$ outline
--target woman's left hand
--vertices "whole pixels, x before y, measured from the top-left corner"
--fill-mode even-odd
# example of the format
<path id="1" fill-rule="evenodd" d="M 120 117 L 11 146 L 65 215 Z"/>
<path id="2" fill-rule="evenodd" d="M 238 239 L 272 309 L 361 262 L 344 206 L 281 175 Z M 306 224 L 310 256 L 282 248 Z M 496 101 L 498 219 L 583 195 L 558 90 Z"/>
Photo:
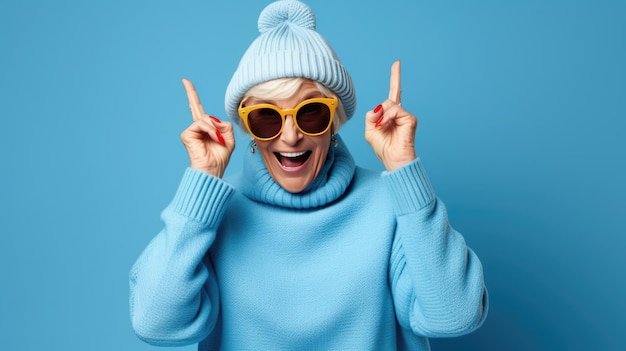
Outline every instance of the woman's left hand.
<path id="1" fill-rule="evenodd" d="M 415 134 L 418 122 L 417 118 L 401 107 L 400 65 L 400 61 L 395 61 L 391 68 L 389 98 L 373 110 L 366 113 L 365 138 L 371 146 L 379 159 L 381 160 L 388 171 L 392 171 L 416 159 L 416 154 L 414 144 Z"/>

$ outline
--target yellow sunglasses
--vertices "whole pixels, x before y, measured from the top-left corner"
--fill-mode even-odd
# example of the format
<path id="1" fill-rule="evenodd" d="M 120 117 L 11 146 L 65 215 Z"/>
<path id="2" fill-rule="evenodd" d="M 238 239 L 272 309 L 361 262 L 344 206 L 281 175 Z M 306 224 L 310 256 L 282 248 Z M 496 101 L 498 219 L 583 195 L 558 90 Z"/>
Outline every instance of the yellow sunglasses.
<path id="1" fill-rule="evenodd" d="M 338 103 L 337 98 L 313 98 L 303 101 L 294 108 L 290 109 L 283 109 L 271 104 L 261 104 L 243 107 L 243 100 L 240 105 L 238 112 L 250 134 L 255 138 L 263 141 L 272 140 L 280 134 L 285 124 L 286 115 L 291 115 L 298 130 L 306 135 L 313 136 L 317 136 L 326 132 L 332 124 L 334 113 Z"/>

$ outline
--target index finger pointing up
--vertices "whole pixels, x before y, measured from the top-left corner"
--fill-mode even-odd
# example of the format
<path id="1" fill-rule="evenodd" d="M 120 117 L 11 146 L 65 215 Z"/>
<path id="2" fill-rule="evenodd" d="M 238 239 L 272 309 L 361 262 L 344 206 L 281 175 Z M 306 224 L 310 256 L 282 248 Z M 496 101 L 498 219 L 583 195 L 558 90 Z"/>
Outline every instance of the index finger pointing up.
<path id="1" fill-rule="evenodd" d="M 194 86 L 188 79 L 182 79 L 186 91 L 192 116 L 194 121 L 198 120 L 204 115 L 204 111 Z"/>
<path id="2" fill-rule="evenodd" d="M 389 95 L 388 99 L 396 103 L 401 103 L 401 75 L 400 60 L 398 60 L 393 63 L 391 68 L 390 85 Z"/>

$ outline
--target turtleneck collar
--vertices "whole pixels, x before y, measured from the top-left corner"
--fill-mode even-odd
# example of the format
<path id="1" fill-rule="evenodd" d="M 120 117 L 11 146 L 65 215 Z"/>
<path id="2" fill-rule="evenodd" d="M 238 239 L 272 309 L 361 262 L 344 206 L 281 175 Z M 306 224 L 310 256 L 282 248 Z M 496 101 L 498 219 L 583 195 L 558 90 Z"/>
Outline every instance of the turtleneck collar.
<path id="1" fill-rule="evenodd" d="M 245 153 L 243 172 L 239 189 L 245 196 L 253 200 L 282 207 L 302 209 L 318 207 L 325 205 L 335 200 L 343 194 L 349 185 L 355 171 L 354 160 L 340 137 L 336 135 L 338 142 L 337 148 L 331 145 L 324 166 L 313 182 L 305 189 L 298 193 L 290 193 L 276 183 L 269 173 L 263 160 L 259 153 Z"/>

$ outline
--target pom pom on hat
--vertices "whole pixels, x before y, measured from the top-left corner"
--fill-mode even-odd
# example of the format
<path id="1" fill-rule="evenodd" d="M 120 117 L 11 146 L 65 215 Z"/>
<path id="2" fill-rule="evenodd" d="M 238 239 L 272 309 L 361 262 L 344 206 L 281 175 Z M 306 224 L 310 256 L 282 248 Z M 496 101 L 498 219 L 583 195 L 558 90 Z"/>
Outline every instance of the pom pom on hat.
<path id="1" fill-rule="evenodd" d="M 267 6 L 260 15 L 258 21 L 258 31 L 262 34 L 275 28 L 281 25 L 290 23 L 300 27 L 314 31 L 316 28 L 316 19 L 314 14 L 310 8 L 302 2 L 296 1 L 277 1 Z"/>
<path id="2" fill-rule="evenodd" d="M 258 20 L 258 28 L 260 35 L 245 52 L 226 90 L 225 103 L 226 112 L 236 123 L 240 120 L 237 110 L 246 91 L 257 84 L 271 80 L 290 77 L 301 77 L 310 79 L 321 83 L 336 93 L 344 106 L 347 119 L 352 116 L 356 108 L 356 96 L 352 79 L 328 43 L 316 31 L 316 19 L 312 10 L 302 2 L 295 0 L 279 0 L 268 5 L 261 13 Z"/>

